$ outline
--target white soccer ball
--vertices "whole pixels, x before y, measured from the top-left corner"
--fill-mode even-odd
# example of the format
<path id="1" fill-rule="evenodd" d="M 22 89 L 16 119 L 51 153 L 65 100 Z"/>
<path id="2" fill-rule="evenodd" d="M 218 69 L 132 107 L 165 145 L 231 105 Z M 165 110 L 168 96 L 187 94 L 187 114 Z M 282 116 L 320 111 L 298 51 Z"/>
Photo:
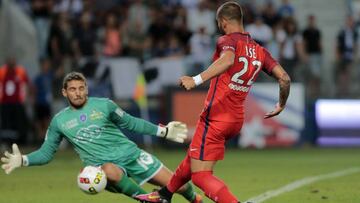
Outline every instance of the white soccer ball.
<path id="1" fill-rule="evenodd" d="M 107 182 L 106 174 L 105 173 L 100 167 L 91 166 L 87 166 L 81 170 L 77 178 L 78 185 L 81 190 L 89 194 L 96 194 L 104 190 L 106 186 Z"/>

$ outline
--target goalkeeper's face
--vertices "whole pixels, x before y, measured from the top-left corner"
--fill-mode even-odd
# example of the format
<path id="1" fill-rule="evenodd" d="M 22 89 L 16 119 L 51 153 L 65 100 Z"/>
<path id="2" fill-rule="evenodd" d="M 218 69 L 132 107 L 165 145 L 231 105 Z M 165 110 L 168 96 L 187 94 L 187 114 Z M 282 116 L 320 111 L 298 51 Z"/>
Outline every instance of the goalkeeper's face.
<path id="1" fill-rule="evenodd" d="M 85 82 L 81 80 L 72 80 L 67 82 L 67 87 L 66 89 L 62 89 L 63 96 L 66 97 L 69 103 L 72 107 L 77 109 L 80 108 L 86 103 L 88 94 L 88 88 Z"/>

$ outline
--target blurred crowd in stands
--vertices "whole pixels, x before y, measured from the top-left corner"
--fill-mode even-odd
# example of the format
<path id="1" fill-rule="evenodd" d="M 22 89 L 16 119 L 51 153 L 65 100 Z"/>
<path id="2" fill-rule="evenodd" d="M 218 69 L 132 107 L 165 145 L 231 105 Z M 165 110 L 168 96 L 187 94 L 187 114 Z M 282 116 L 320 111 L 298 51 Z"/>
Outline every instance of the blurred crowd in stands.
<path id="1" fill-rule="evenodd" d="M 23 95 L 22 91 L 26 91 L 30 94 L 35 111 L 32 120 L 37 121 L 34 125 L 36 141 L 42 140 L 46 128 L 52 115 L 63 106 L 63 102 L 61 93 L 62 77 L 71 70 L 81 70 L 90 78 L 94 72 L 99 59 L 105 57 L 135 57 L 143 61 L 156 57 L 186 57 L 190 59 L 192 65 L 188 72 L 190 74 L 198 73 L 210 63 L 214 46 L 219 33 L 215 19 L 216 9 L 224 1 L 220 0 L 42 0 L 16 0 L 17 4 L 31 18 L 37 33 L 38 45 L 39 74 L 34 78 L 27 78 L 25 69 L 16 64 L 16 59 L 8 57 L 6 64 L 0 68 L 0 82 L 2 86 L 10 85 L 1 92 L 1 106 L 2 128 L 18 129 L 20 134 L 27 130 L 30 125 L 23 125 L 26 121 L 7 123 L 7 116 L 14 116 L 23 117 L 26 111 L 15 112 L 10 109 L 19 109 L 25 102 L 22 96 L 13 97 L 15 94 Z M 312 101 L 321 96 L 322 68 L 323 60 L 322 35 L 317 23 L 317 18 L 314 14 L 308 16 L 306 27 L 300 28 L 295 17 L 296 10 L 289 0 L 285 0 L 274 2 L 270 0 L 257 4 L 250 0 L 243 0 L 242 4 L 245 16 L 245 28 L 258 43 L 268 48 L 272 54 L 290 74 L 292 81 L 301 82 L 305 85 L 308 101 Z M 345 27 L 339 31 L 336 41 L 337 59 L 338 63 L 334 80 L 338 84 L 335 97 L 341 98 L 359 96 L 358 93 L 354 94 L 349 83 L 351 75 L 351 66 L 357 51 L 356 47 L 358 39 L 356 25 L 352 17 L 348 17 Z M 10 78 L 6 78 L 3 69 L 19 68 Z M 266 77 L 260 76 L 259 81 L 272 81 Z M 8 81 L 18 77 L 22 78 L 11 84 Z M 60 101 L 60 108 L 54 108 L 56 101 Z M 4 108 L 8 104 L 17 106 Z M 21 87 L 21 91 L 14 90 Z"/>

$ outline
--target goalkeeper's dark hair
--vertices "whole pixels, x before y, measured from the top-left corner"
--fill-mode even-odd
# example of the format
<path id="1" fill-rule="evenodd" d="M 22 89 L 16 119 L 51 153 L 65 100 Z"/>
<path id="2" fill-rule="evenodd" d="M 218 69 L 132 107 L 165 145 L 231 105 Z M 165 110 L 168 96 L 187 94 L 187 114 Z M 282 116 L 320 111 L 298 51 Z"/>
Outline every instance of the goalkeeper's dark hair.
<path id="1" fill-rule="evenodd" d="M 216 19 L 218 20 L 220 19 L 233 20 L 237 21 L 239 24 L 243 24 L 243 12 L 241 6 L 236 2 L 232 1 L 222 4 L 218 9 L 216 15 Z"/>
<path id="2" fill-rule="evenodd" d="M 78 72 L 71 72 L 69 73 L 64 77 L 63 82 L 63 89 L 67 89 L 67 86 L 68 82 L 75 80 L 82 81 L 87 85 L 86 79 L 84 75 L 82 73 Z"/>

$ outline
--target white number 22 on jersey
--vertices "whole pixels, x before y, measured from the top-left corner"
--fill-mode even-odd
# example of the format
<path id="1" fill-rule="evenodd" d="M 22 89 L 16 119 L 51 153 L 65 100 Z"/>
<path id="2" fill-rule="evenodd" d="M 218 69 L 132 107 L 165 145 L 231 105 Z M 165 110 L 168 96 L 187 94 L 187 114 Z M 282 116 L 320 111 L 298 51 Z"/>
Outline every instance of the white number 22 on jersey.
<path id="1" fill-rule="evenodd" d="M 248 70 L 249 63 L 247 58 L 243 57 L 240 57 L 239 60 L 239 62 L 243 62 L 244 63 L 244 67 L 238 72 L 237 72 L 232 76 L 231 81 L 236 83 L 243 84 L 246 82 L 246 85 L 252 85 L 254 81 L 253 80 L 255 76 L 259 71 L 261 66 L 261 62 L 257 60 L 252 61 L 252 64 L 256 69 L 253 74 L 252 76 L 247 82 L 239 78 L 244 75 Z"/>

